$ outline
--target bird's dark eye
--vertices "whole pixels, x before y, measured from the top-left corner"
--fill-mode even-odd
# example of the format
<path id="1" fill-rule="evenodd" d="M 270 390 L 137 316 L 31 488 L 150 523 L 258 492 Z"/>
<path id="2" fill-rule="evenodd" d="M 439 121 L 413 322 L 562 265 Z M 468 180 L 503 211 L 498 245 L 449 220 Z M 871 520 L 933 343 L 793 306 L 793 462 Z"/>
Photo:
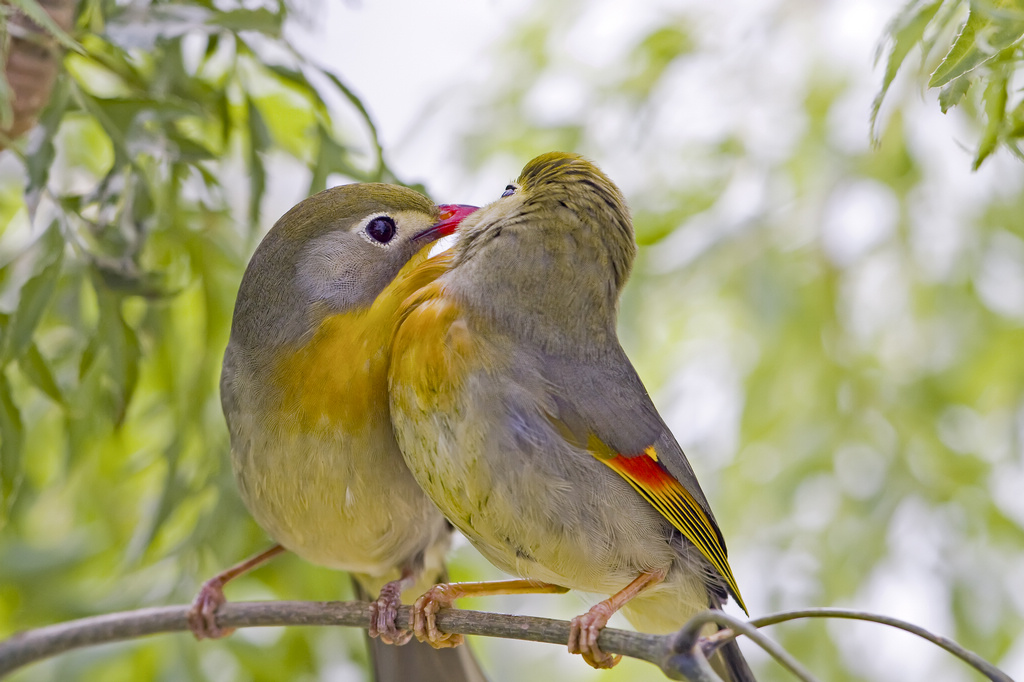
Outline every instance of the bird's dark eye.
<path id="1" fill-rule="evenodd" d="M 381 244 L 386 244 L 393 239 L 397 231 L 395 223 L 393 219 L 387 216 L 380 216 L 371 220 L 366 227 L 366 234 L 375 241 Z"/>
<path id="2" fill-rule="evenodd" d="M 510 196 L 515 193 L 516 189 L 515 185 L 509 184 L 505 189 L 505 190 L 501 196 L 506 197 Z"/>

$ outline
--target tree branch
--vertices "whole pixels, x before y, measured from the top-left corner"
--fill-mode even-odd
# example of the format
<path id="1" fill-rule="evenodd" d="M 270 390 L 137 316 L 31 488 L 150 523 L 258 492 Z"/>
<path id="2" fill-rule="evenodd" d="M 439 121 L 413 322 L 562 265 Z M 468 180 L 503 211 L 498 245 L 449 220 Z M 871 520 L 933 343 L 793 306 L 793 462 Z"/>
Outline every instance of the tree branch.
<path id="1" fill-rule="evenodd" d="M 719 682 L 705 658 L 718 646 L 742 634 L 760 646 L 800 680 L 814 680 L 787 652 L 763 635 L 757 628 L 798 618 L 825 617 L 856 619 L 881 623 L 916 634 L 958 656 L 996 682 L 1013 682 L 1010 677 L 983 659 L 951 641 L 898 619 L 857 611 L 834 609 L 811 609 L 770 615 L 744 623 L 719 611 L 707 611 L 696 615 L 679 632 L 668 635 L 652 635 L 607 628 L 599 636 L 600 649 L 612 654 L 620 654 L 652 663 L 670 679 L 700 682 Z M 21 632 L 0 643 L 0 678 L 27 664 L 78 648 L 138 638 L 152 634 L 188 631 L 188 604 L 107 614 Z M 290 626 L 344 626 L 366 628 L 370 621 L 369 605 L 364 602 L 314 602 L 274 601 L 226 603 L 219 608 L 216 620 L 223 627 Z M 444 632 L 567 645 L 569 622 L 550 619 L 443 608 L 438 615 L 438 626 Z M 395 623 L 401 628 L 410 628 L 410 607 L 401 607 Z M 730 628 L 701 638 L 700 632 L 709 622 Z"/>
<path id="2" fill-rule="evenodd" d="M 188 605 L 149 608 L 86 618 L 19 633 L 0 643 L 0 677 L 26 665 L 74 649 L 137 638 L 153 634 L 188 631 L 187 615 Z M 275 601 L 271 602 L 233 602 L 221 605 L 216 619 L 222 627 L 284 626 L 345 626 L 366 628 L 370 621 L 369 605 L 363 602 L 311 602 Z M 488 636 L 567 645 L 569 622 L 543 618 L 468 611 L 457 609 L 444 609 L 438 615 L 438 625 L 443 631 L 468 635 Z M 681 679 L 679 671 L 665 670 L 662 664 L 677 654 L 671 650 L 676 635 L 658 636 L 605 628 L 598 640 L 603 650 L 651 662 L 673 679 Z M 396 622 L 399 627 L 409 628 L 410 607 L 401 607 Z"/>

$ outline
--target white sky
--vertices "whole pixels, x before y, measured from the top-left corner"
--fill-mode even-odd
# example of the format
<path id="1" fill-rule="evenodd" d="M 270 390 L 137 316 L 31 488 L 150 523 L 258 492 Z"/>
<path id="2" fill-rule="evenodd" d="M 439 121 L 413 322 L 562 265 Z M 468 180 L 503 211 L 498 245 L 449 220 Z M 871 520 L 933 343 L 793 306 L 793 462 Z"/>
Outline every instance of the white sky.
<path id="1" fill-rule="evenodd" d="M 325 1 L 321 4 L 323 21 L 315 27 L 308 52 L 320 63 L 333 69 L 363 100 L 376 123 L 389 163 L 404 180 L 425 182 L 441 201 L 463 203 L 486 202 L 497 195 L 482 192 L 477 196 L 448 197 L 447 193 L 468 189 L 461 184 L 451 145 L 456 133 L 457 121 L 440 118 L 437 112 L 459 112 L 458 100 L 472 98 L 473 84 L 484 81 L 492 68 L 493 46 L 515 20 L 530 8 L 531 2 L 499 2 L 495 0 L 387 0 L 356 2 Z M 503 183 L 518 173 L 518 168 L 510 168 L 494 182 Z"/>

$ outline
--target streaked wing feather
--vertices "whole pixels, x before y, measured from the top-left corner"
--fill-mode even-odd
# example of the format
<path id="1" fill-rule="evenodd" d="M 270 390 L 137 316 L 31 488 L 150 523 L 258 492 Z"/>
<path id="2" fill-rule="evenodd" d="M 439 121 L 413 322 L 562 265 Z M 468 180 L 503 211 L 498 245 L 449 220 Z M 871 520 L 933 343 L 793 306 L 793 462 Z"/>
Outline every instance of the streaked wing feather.
<path id="1" fill-rule="evenodd" d="M 604 463 L 630 483 L 651 505 L 691 542 L 712 565 L 725 581 L 728 588 L 740 607 L 747 612 L 727 558 L 726 549 L 718 528 L 688 491 L 657 462 L 655 449 L 652 445 L 642 454 L 634 456 L 618 455 L 612 458 L 597 457 Z"/>
<path id="2" fill-rule="evenodd" d="M 657 411 L 641 381 L 620 347 L 612 354 L 588 364 L 551 357 L 547 363 L 550 379 L 558 390 L 557 412 L 551 419 L 566 438 L 584 448 L 630 483 L 632 487 L 697 548 L 721 576 L 730 592 L 740 606 L 746 610 L 728 561 L 725 542 L 689 462 Z"/>

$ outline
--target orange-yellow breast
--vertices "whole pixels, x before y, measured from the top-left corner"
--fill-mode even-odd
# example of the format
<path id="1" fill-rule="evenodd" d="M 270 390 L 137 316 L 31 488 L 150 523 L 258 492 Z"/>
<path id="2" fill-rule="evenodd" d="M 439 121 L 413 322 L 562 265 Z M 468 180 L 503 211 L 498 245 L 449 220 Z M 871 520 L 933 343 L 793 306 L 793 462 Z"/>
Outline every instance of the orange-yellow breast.
<path id="1" fill-rule="evenodd" d="M 415 395 L 418 408 L 404 402 L 402 407 L 411 408 L 414 413 L 424 410 L 445 414 L 455 407 L 465 377 L 480 356 L 460 307 L 451 297 L 445 296 L 443 284 L 435 281 L 405 301 L 401 314 L 402 320 L 395 334 L 392 378 L 400 380 L 403 396 Z M 401 397 L 392 395 L 393 400 Z"/>
<path id="2" fill-rule="evenodd" d="M 408 299 L 403 306 L 403 316 L 396 333 L 389 378 L 392 424 L 405 461 L 420 486 L 453 524 L 478 546 L 486 546 L 490 540 L 479 533 L 474 516 L 494 483 L 485 437 L 488 430 L 482 415 L 497 419 L 479 399 L 473 387 L 490 371 L 500 370 L 491 345 L 475 325 L 482 321 L 469 318 L 465 309 L 446 292 L 443 277 Z"/>
<path id="3" fill-rule="evenodd" d="M 401 304 L 412 294 L 437 278 L 445 269 L 450 256 L 444 253 L 427 260 L 425 250 L 411 260 L 368 308 L 329 315 L 320 322 L 308 342 L 300 347 L 287 350 L 278 357 L 272 377 L 281 391 L 280 414 L 285 420 L 284 427 L 294 432 L 310 433 L 325 429 L 340 429 L 350 433 L 359 432 L 388 418 L 387 374 L 392 338 Z"/>
<path id="4" fill-rule="evenodd" d="M 331 315 L 323 320 L 308 343 L 294 351 L 283 354 L 279 359 L 273 377 L 281 391 L 280 411 L 284 427 L 293 432 L 310 433 L 325 429 L 341 429 L 348 432 L 361 432 L 371 422 L 386 416 L 387 404 L 386 382 L 387 348 L 391 330 L 382 327 L 380 317 L 371 309 Z"/>

